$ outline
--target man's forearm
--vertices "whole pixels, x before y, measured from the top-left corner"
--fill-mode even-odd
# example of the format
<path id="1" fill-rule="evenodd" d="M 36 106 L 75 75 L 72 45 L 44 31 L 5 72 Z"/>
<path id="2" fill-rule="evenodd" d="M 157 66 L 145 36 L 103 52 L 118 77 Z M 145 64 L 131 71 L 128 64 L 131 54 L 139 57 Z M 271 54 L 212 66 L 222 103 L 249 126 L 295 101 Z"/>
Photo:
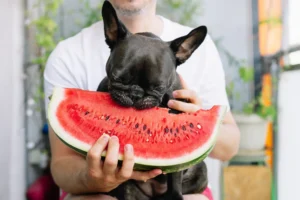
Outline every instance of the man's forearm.
<path id="1" fill-rule="evenodd" d="M 232 120 L 232 116 L 227 116 L 222 125 L 220 126 L 218 138 L 217 139 L 216 144 L 213 150 L 209 156 L 220 160 L 223 161 L 227 161 L 231 159 L 238 151 L 240 139 L 240 134 L 239 130 L 237 126 Z M 228 121 L 229 118 L 229 123 Z"/>
<path id="2" fill-rule="evenodd" d="M 90 191 L 87 186 L 86 183 L 86 176 L 84 173 L 86 165 L 86 163 L 84 159 L 80 157 L 76 156 L 71 156 L 69 157 L 65 157 L 58 160 L 53 161 L 51 164 L 51 171 L 54 179 L 56 183 L 60 188 L 66 192 L 74 194 L 80 194 L 93 193 L 97 191 Z"/>
<path id="3" fill-rule="evenodd" d="M 85 174 L 83 174 L 85 166 L 85 160 L 80 158 L 81 157 L 73 156 L 75 157 L 62 158 L 51 163 L 51 169 L 53 177 L 56 183 L 62 190 L 68 193 L 75 195 L 82 195 L 87 194 L 96 193 L 99 191 L 93 191 L 89 189 L 88 188 L 86 184 L 86 179 Z M 195 194 L 191 195 L 184 195 L 184 200 L 208 200 L 206 197 L 200 194 Z"/>

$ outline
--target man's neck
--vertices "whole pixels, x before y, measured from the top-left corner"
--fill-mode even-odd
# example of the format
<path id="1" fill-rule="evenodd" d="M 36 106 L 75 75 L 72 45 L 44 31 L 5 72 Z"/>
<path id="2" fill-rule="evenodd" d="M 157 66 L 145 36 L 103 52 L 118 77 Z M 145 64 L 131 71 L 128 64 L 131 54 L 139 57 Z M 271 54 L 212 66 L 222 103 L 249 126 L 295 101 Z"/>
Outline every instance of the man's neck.
<path id="1" fill-rule="evenodd" d="M 119 18 L 130 32 L 132 33 L 145 32 L 150 32 L 159 36 L 162 34 L 163 28 L 163 21 L 156 15 L 155 10 L 155 6 L 153 6 L 142 13 L 138 15 L 134 16 L 130 16 L 118 15 Z"/>

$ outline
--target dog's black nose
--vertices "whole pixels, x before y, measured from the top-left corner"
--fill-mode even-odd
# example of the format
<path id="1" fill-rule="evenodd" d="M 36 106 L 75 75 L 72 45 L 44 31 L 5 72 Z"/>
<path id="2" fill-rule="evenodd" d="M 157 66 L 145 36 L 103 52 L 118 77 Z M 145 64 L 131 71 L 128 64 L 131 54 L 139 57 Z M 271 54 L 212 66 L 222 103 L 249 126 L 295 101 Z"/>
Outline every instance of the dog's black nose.
<path id="1" fill-rule="evenodd" d="M 142 87 L 141 87 L 137 85 L 132 85 L 130 88 L 129 94 L 132 100 L 135 102 L 142 98 L 143 98 L 143 97 L 145 93 Z"/>
<path id="2" fill-rule="evenodd" d="M 156 106 L 159 106 L 159 99 L 153 96 L 147 96 L 143 98 L 134 103 L 134 107 L 139 110 L 152 108 Z"/>

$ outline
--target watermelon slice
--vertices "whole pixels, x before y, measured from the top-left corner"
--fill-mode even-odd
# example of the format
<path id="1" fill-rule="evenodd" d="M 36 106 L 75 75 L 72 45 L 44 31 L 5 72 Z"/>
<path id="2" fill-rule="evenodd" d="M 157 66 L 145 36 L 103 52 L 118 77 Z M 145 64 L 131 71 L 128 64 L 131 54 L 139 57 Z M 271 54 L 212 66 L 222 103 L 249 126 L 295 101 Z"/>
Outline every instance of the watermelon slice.
<path id="1" fill-rule="evenodd" d="M 114 102 L 108 93 L 82 90 L 80 89 L 55 87 L 53 92 L 48 110 L 48 119 L 57 136 L 66 144 L 75 150 L 85 155 L 100 136 L 105 133 L 111 136 L 116 135 L 120 142 L 119 161 L 122 162 L 124 145 L 129 143 L 133 145 L 135 156 L 135 170 L 147 170 L 157 168 L 161 168 L 165 173 L 178 171 L 184 169 L 201 161 L 208 156 L 215 143 L 218 132 L 218 128 L 223 118 L 226 111 L 226 106 L 222 106 L 216 105 L 209 109 L 201 109 L 194 113 L 187 113 L 175 114 L 169 113 L 169 109 L 156 107 L 144 110 L 137 110 L 133 108 L 128 108 L 122 107 Z M 106 152 L 103 152 L 102 157 L 105 157 Z"/>

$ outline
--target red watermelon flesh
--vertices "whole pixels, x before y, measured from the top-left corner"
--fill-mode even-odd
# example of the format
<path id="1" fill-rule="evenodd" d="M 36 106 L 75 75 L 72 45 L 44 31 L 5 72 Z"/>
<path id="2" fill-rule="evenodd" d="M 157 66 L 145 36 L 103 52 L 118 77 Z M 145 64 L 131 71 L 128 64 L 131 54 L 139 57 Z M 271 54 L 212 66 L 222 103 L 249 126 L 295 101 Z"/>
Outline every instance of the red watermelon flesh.
<path id="1" fill-rule="evenodd" d="M 219 126 L 225 113 L 226 107 L 217 105 L 207 110 L 202 109 L 194 113 L 171 114 L 167 108 L 154 108 L 143 110 L 137 110 L 133 108 L 126 108 L 119 105 L 113 101 L 108 93 L 82 90 L 69 88 L 55 88 L 49 106 L 48 117 L 50 124 L 60 139 L 79 152 L 86 153 L 101 135 L 105 133 L 111 136 L 115 135 L 119 138 L 120 144 L 120 149 L 119 160 L 122 160 L 124 145 L 128 144 L 132 144 L 134 148 L 135 158 L 136 163 L 145 166 L 165 167 L 179 165 L 190 162 L 201 157 L 201 161 L 212 148 L 215 142 Z"/>

